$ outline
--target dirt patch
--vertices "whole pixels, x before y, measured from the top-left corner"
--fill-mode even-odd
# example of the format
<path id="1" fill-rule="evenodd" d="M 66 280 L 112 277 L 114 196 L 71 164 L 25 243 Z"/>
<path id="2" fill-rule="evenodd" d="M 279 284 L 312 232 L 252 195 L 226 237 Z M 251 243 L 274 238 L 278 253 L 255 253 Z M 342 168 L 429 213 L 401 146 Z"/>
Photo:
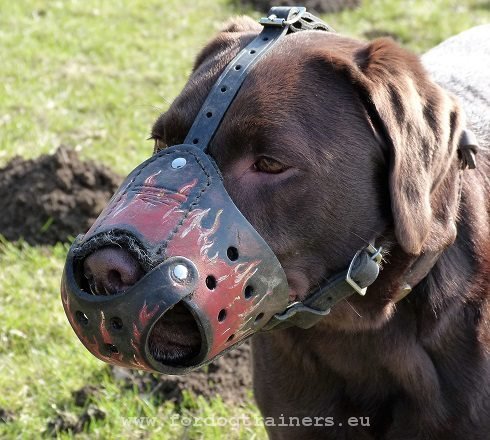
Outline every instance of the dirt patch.
<path id="1" fill-rule="evenodd" d="M 106 167 L 90 161 L 81 161 L 75 151 L 61 146 L 53 155 L 45 155 L 33 160 L 25 160 L 19 157 L 12 159 L 0 172 L 0 233 L 10 240 L 17 240 L 22 238 L 31 244 L 53 244 L 57 242 L 66 242 L 72 237 L 85 232 L 93 223 L 123 179 Z"/>
<path id="2" fill-rule="evenodd" d="M 248 400 L 252 386 L 251 361 L 251 345 L 247 342 L 226 354 L 207 366 L 184 376 L 169 376 L 149 374 L 117 367 L 112 368 L 113 377 L 128 389 L 138 388 L 139 392 L 160 401 L 171 401 L 178 404 L 182 403 L 184 390 L 198 396 L 202 396 L 207 399 L 220 395 L 223 401 L 232 404 L 240 404 Z"/>
<path id="3" fill-rule="evenodd" d="M 94 405 L 89 405 L 85 411 L 81 415 L 77 416 L 75 414 L 65 411 L 59 411 L 56 417 L 50 420 L 47 425 L 46 434 L 56 438 L 61 432 L 81 433 L 90 422 L 98 420 L 104 420 L 106 416 L 105 412 L 101 410 Z"/>
<path id="4" fill-rule="evenodd" d="M 15 419 L 15 415 L 12 411 L 4 409 L 5 408 L 0 408 L 0 423 L 9 423 L 14 421 Z"/>

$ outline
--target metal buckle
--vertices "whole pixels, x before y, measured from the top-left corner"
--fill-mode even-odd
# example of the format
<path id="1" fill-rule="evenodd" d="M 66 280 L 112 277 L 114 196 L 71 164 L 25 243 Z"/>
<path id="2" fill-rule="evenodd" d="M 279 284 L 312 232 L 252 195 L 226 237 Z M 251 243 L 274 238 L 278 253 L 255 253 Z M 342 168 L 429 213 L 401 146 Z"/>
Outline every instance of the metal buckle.
<path id="1" fill-rule="evenodd" d="M 381 250 L 382 252 L 382 247 L 376 248 L 370 243 L 366 248 L 361 250 L 357 251 L 350 263 L 346 276 L 345 280 L 359 295 L 364 296 L 367 290 L 367 287 L 362 288 L 351 276 L 351 273 L 355 262 L 359 255 L 364 251 L 366 251 L 371 254 L 371 260 L 375 261 L 379 265 L 380 265 L 382 258 Z"/>
<path id="2" fill-rule="evenodd" d="M 288 20 L 283 18 L 279 18 L 274 14 L 272 14 L 267 17 L 262 17 L 259 21 L 260 24 L 264 26 L 275 26 L 284 27 L 289 26 L 294 23 L 301 19 L 306 11 L 306 7 L 295 7 L 292 11 L 292 17 Z"/>

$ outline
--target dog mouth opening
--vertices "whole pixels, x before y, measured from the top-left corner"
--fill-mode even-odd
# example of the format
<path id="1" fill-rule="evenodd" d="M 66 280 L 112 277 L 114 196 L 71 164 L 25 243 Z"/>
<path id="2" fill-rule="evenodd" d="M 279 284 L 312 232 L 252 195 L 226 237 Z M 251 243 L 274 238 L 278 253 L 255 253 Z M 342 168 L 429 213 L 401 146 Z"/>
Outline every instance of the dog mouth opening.
<path id="1" fill-rule="evenodd" d="M 181 366 L 187 364 L 201 352 L 202 339 L 200 331 L 196 320 L 187 306 L 179 302 L 156 322 L 149 335 L 148 345 L 150 353 L 155 360 L 169 366 Z"/>

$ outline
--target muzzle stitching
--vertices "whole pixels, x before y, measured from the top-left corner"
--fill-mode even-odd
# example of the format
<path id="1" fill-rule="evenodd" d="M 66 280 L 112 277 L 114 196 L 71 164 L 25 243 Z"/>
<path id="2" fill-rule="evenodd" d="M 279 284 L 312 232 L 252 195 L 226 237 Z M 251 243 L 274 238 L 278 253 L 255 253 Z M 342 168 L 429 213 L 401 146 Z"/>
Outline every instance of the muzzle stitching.
<path id="1" fill-rule="evenodd" d="M 207 178 L 207 182 L 205 186 L 201 187 L 199 193 L 195 198 L 180 221 L 171 232 L 167 240 L 165 240 L 161 247 L 157 249 L 156 254 L 159 255 L 164 254 L 168 246 L 168 245 L 175 236 L 195 206 L 198 204 L 199 200 L 211 184 L 212 177 L 207 171 L 205 166 L 195 154 L 190 151 L 186 152 L 194 157 L 194 158 L 203 171 Z"/>

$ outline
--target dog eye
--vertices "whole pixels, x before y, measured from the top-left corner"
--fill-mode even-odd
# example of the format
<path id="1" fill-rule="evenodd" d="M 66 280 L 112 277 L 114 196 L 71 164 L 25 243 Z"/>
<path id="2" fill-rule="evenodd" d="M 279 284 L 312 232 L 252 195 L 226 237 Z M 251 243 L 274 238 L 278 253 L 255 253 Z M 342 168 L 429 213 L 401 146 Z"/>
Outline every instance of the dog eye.
<path id="1" fill-rule="evenodd" d="M 272 174 L 277 174 L 283 172 L 288 168 L 286 166 L 274 159 L 266 157 L 262 157 L 254 163 L 253 168 L 257 171 Z"/>

